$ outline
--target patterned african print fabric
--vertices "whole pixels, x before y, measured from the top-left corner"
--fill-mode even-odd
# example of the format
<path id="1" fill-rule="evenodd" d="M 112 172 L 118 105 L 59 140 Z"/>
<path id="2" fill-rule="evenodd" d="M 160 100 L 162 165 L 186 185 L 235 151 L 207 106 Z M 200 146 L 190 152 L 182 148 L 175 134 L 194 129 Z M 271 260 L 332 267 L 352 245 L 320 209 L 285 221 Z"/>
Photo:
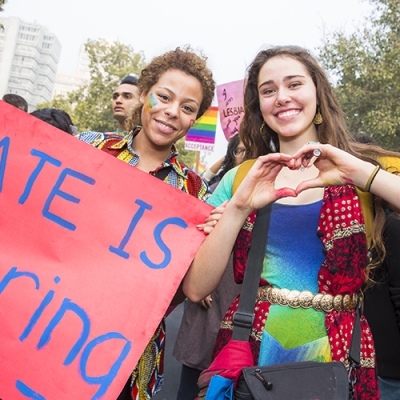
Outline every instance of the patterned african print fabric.
<path id="1" fill-rule="evenodd" d="M 149 400 L 156 393 L 162 389 L 164 378 L 165 323 L 164 317 L 152 338 L 148 344 L 132 374 L 131 387 L 132 399 L 137 400 Z M 175 145 L 173 145 L 171 150 L 170 157 L 155 170 L 150 172 L 153 176 L 162 169 L 172 167 L 164 181 L 170 185 L 203 201 L 207 201 L 210 196 L 211 192 L 206 183 L 195 173 L 177 159 L 178 155 Z M 132 144 L 134 137 L 140 133 L 141 127 L 137 126 L 133 130 L 123 137 L 115 133 L 83 132 L 75 136 L 79 139 L 94 146 L 135 167 L 139 161 L 140 157 L 133 149 Z"/>
<path id="2" fill-rule="evenodd" d="M 170 158 L 166 160 L 158 167 L 153 171 L 149 172 L 154 176 L 161 169 L 171 166 L 172 169 L 163 181 L 178 189 L 194 196 L 203 201 L 207 201 L 211 194 L 209 187 L 199 176 L 178 160 L 178 152 L 173 144 L 170 155 Z M 132 146 L 133 138 L 140 133 L 141 127 L 137 126 L 122 139 L 120 135 L 112 133 L 108 134 L 88 131 L 77 134 L 77 138 L 96 147 L 133 166 L 138 164 L 140 157 L 135 151 Z"/>
<path id="3" fill-rule="evenodd" d="M 317 292 L 334 295 L 359 293 L 364 281 L 364 269 L 367 263 L 367 248 L 364 221 L 358 196 L 353 186 L 325 187 L 322 205 L 317 215 L 318 219 L 314 234 L 317 234 L 325 253 L 317 272 L 315 285 Z M 312 345 L 307 349 L 300 350 L 304 338 L 295 339 L 293 335 L 289 335 L 289 342 L 282 346 L 279 341 L 283 334 L 284 326 L 272 326 L 276 321 L 273 308 L 288 308 L 284 306 L 272 305 L 258 297 L 255 308 L 255 317 L 250 340 L 250 346 L 252 350 L 255 365 L 267 362 L 287 362 L 286 356 L 292 357 L 289 361 L 300 359 L 324 359 L 343 362 L 348 367 L 347 355 L 349 350 L 355 316 L 355 310 L 347 311 L 317 312 L 325 324 L 326 337 L 321 329 L 321 323 L 316 323 L 311 329 L 321 333 L 314 333 L 314 344 L 321 349 L 316 352 Z M 376 376 L 374 343 L 367 321 L 362 316 L 361 323 L 361 366 L 357 371 L 357 381 L 354 394 L 356 399 L 375 399 L 379 398 Z M 250 245 L 252 229 L 256 216 L 255 211 L 248 218 L 238 236 L 234 251 L 234 267 L 235 281 L 240 284 L 243 280 L 244 270 Z M 232 304 L 224 317 L 214 350 L 213 359 L 232 337 L 232 317 L 238 306 L 238 297 Z M 276 278 L 273 271 L 269 274 L 264 271 L 259 285 L 273 284 L 278 285 L 279 280 L 286 280 L 285 284 L 291 285 L 292 279 L 293 289 L 302 290 L 303 282 L 311 282 L 294 270 L 285 277 Z M 299 312 L 303 313 L 304 309 L 293 309 L 284 316 L 290 319 L 297 318 Z M 265 338 L 265 327 L 270 336 L 275 336 L 275 342 L 270 341 L 264 348 L 262 343 Z M 223 195 L 214 192 L 219 201 L 223 200 Z M 286 241 L 281 245 L 286 248 L 292 244 Z M 327 339 L 329 349 L 321 342 Z M 213 196 L 209 203 L 216 205 Z M 283 354 L 282 361 L 278 361 L 279 354 Z M 294 347 L 298 343 L 299 350 Z M 271 252 L 274 252 L 273 242 Z M 277 313 L 282 317 L 282 311 Z M 225 194 L 230 191 L 225 189 Z M 303 246 L 307 246 L 306 240 Z M 271 279 L 271 283 L 265 279 Z M 233 180 L 232 176 L 227 178 Z M 289 354 L 294 350 L 294 354 Z"/>
<path id="4" fill-rule="evenodd" d="M 114 135 L 118 135 L 122 137 L 123 137 L 128 133 L 125 131 L 120 129 L 116 129 L 118 130 L 111 132 L 106 133 L 109 134 Z"/>
<path id="5" fill-rule="evenodd" d="M 144 399 L 151 399 L 153 395 L 161 390 L 164 380 L 164 360 L 165 338 L 165 317 L 163 319 L 149 343 L 146 347 L 137 365 L 132 373 L 131 384 L 131 394 L 133 399 L 143 400 Z"/>

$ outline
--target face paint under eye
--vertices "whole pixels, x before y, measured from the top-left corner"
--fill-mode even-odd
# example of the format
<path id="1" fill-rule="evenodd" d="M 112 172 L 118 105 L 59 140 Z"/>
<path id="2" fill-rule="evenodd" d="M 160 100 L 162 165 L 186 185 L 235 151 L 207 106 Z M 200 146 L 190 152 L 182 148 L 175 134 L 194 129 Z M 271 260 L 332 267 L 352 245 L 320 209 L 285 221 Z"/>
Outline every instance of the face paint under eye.
<path id="1" fill-rule="evenodd" d="M 147 99 L 146 105 L 145 106 L 145 110 L 148 111 L 152 108 L 158 104 L 158 102 L 154 94 L 152 93 L 151 92 Z"/>

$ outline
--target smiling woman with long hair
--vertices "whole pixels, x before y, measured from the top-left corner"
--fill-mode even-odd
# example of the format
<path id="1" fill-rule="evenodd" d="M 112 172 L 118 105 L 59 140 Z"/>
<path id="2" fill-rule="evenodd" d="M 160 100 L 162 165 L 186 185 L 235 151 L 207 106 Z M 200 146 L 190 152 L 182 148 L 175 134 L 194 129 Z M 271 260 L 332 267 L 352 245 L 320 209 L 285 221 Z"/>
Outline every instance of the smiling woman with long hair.
<path id="1" fill-rule="evenodd" d="M 375 202 L 375 220 L 372 221 L 372 197 L 369 191 L 381 194 L 380 182 L 390 176 L 377 166 L 380 162 L 387 167 L 400 155 L 354 142 L 346 127 L 344 116 L 323 70 L 307 50 L 292 46 L 282 46 L 261 51 L 250 65 L 244 98 L 245 114 L 240 129 L 240 137 L 246 149 L 246 162 L 227 173 L 210 199 L 209 203 L 217 207 L 229 200 L 221 218 L 200 248 L 184 280 L 184 291 L 192 301 L 197 301 L 213 290 L 220 280 L 230 255 L 233 250 L 235 279 L 238 284 L 242 282 L 257 210 L 268 204 L 272 205 L 269 230 L 250 341 L 254 365 L 267 365 L 299 361 L 342 362 L 348 367 L 348 354 L 355 316 L 355 307 L 345 305 L 343 299 L 362 297 L 360 292 L 368 280 L 368 272 L 372 265 L 381 261 L 384 250 L 380 217 L 385 212 L 379 202 Z M 355 399 L 378 399 L 373 339 L 366 318 L 361 318 L 361 365 L 356 372 Z M 229 308 L 222 322 L 214 351 L 214 358 L 230 340 L 232 333 L 232 316 L 237 310 L 238 298 Z M 303 293 L 312 294 L 313 306 L 286 300 Z M 320 300 L 325 294 L 335 302 L 335 307 L 321 307 Z M 283 301 L 277 301 L 269 295 L 272 289 Z M 200 377 L 200 386 L 204 388 L 208 385 Z"/>

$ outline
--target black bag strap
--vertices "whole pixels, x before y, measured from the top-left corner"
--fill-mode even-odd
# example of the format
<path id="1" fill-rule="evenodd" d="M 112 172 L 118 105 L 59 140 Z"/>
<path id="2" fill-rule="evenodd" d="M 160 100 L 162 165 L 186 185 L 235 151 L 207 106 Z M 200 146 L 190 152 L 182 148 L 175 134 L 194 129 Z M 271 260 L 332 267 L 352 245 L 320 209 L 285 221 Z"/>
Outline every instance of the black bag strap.
<path id="1" fill-rule="evenodd" d="M 360 366 L 360 357 L 361 335 L 361 331 L 360 320 L 362 312 L 362 303 L 361 299 L 358 299 L 355 316 L 355 320 L 354 324 L 352 337 L 351 344 L 348 357 L 351 364 L 355 367 Z"/>
<path id="2" fill-rule="evenodd" d="M 260 278 L 262 270 L 269 227 L 272 204 L 269 204 L 258 211 L 253 228 L 251 242 L 251 246 L 248 255 L 238 308 L 233 317 L 233 329 L 232 340 L 248 341 L 254 321 L 254 310 Z"/>
<path id="3" fill-rule="evenodd" d="M 170 165 L 157 171 L 154 176 L 163 181 L 165 181 L 164 180 L 172 169 L 172 166 Z"/>

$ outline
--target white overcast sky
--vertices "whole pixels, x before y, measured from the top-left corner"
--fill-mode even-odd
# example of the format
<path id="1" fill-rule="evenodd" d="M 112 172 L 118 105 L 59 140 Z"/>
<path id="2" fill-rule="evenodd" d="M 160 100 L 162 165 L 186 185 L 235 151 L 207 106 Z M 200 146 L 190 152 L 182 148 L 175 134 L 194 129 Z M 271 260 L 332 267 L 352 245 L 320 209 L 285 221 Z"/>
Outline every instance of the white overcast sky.
<path id="1" fill-rule="evenodd" d="M 36 22 L 43 25 L 57 36 L 62 45 L 62 49 L 59 70 L 70 72 L 75 70 L 80 45 L 88 39 L 107 38 L 131 45 L 137 53 L 142 50 L 148 62 L 153 57 L 178 46 L 189 44 L 194 48 L 202 51 L 208 58 L 218 84 L 224 83 L 244 78 L 246 68 L 259 50 L 268 45 L 293 44 L 302 46 L 314 51 L 321 44 L 324 33 L 340 29 L 351 32 L 362 24 L 365 16 L 370 15 L 371 7 L 369 0 L 249 0 L 245 1 L 233 0 L 228 1 L 216 0 L 191 1 L 174 0 L 8 0 L 5 6 L 5 11 L 0 15 L 4 17 L 13 16 L 28 22 Z M 216 159 L 224 154 L 226 144 L 221 130 L 217 135 L 218 150 L 210 158 Z"/>

